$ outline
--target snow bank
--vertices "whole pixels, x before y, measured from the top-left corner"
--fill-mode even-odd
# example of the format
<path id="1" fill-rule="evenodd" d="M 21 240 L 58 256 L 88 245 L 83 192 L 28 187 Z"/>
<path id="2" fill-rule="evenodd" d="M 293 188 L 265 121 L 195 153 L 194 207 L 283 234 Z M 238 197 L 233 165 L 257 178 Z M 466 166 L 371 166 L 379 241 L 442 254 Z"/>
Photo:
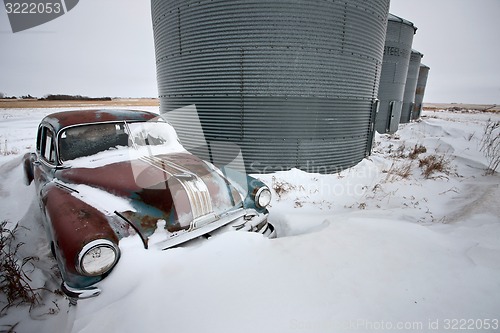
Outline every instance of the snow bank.
<path id="1" fill-rule="evenodd" d="M 80 301 L 76 307 L 70 307 L 62 296 L 47 294 L 45 304 L 30 312 L 22 307 L 11 309 L 7 316 L 0 318 L 0 326 L 17 324 L 16 332 L 158 332 L 169 331 L 192 332 L 267 332 L 428 331 L 432 328 L 445 329 L 446 319 L 500 320 L 500 244 L 500 175 L 484 176 L 487 161 L 478 149 L 487 117 L 500 119 L 499 115 L 424 112 L 423 121 L 402 125 L 395 135 L 377 135 L 373 154 L 356 166 L 334 175 L 309 174 L 297 170 L 257 176 L 274 190 L 269 219 L 276 225 L 280 238 L 269 240 L 256 234 L 232 232 L 219 234 L 207 240 L 196 240 L 179 248 L 164 251 L 144 250 L 137 236 L 124 240 L 120 263 L 101 285 L 103 292 L 98 298 Z M 0 118 L 2 113 L 21 112 L 17 120 L 1 124 L 2 135 L 13 126 L 26 126 L 25 132 L 14 135 L 11 143 L 20 150 L 16 154 L 0 157 L 2 218 L 28 226 L 36 233 L 25 232 L 25 239 L 43 245 L 35 204 L 30 206 L 33 189 L 17 185 L 21 177 L 19 157 L 33 138 L 37 124 L 23 122 L 22 111 L 0 110 Z M 40 251 L 39 270 L 44 272 L 46 286 L 54 286 L 57 282 L 48 252 Z M 430 156 L 443 156 L 446 167 L 425 177 L 419 161 Z M 408 156 L 419 146 L 427 148 L 413 159 Z M 25 118 L 40 114 L 36 111 L 26 111 Z M 50 308 L 56 314 L 46 315 Z"/>

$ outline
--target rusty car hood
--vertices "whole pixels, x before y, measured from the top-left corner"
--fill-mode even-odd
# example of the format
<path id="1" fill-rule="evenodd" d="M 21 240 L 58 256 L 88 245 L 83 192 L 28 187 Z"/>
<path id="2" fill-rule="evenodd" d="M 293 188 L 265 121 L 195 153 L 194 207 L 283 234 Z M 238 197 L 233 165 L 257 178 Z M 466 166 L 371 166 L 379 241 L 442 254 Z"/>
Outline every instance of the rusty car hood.
<path id="1" fill-rule="evenodd" d="M 215 221 L 220 214 L 241 206 L 242 202 L 240 194 L 228 181 L 211 166 L 189 153 L 172 153 L 154 156 L 144 156 L 137 159 L 122 161 L 95 167 L 74 167 L 58 170 L 55 175 L 56 179 L 78 192 L 78 186 L 88 186 L 120 198 L 126 199 L 129 203 L 129 208 L 124 208 L 122 204 L 117 207 L 106 207 L 107 210 L 127 220 L 140 235 L 146 247 L 149 237 L 160 228 L 169 235 L 196 229 L 198 225 L 205 224 Z M 114 200 L 110 200 L 109 205 L 113 205 Z M 100 205 L 108 205 L 105 201 Z"/>

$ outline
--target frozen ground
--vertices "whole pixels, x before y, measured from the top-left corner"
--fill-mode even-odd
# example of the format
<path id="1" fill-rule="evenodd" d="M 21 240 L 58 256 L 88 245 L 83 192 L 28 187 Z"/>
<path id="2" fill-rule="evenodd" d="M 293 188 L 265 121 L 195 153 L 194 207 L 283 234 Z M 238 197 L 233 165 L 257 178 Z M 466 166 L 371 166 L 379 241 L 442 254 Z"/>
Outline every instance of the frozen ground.
<path id="1" fill-rule="evenodd" d="M 138 239 L 132 238 L 126 240 L 119 264 L 101 285 L 103 292 L 98 298 L 80 301 L 77 306 L 70 306 L 65 298 L 51 292 L 42 292 L 43 304 L 33 308 L 21 307 L 12 308 L 0 320 L 0 331 L 33 332 L 345 332 L 393 331 L 410 332 L 446 331 L 453 328 L 467 328 L 471 332 L 500 331 L 500 175 L 485 176 L 487 161 L 478 148 L 488 118 L 500 122 L 500 114 L 425 112 L 422 121 L 401 126 L 396 135 L 377 135 L 373 154 L 355 167 L 334 175 L 307 174 L 297 170 L 257 176 L 275 190 L 269 219 L 277 226 L 280 237 L 271 241 L 255 234 L 234 232 L 222 234 L 178 248 L 165 251 L 143 250 Z M 34 198 L 33 188 L 22 185 L 21 155 L 33 149 L 36 129 L 40 119 L 55 109 L 0 109 L 0 221 L 9 220 L 9 227 L 21 225 L 17 240 L 26 243 L 21 247 L 20 256 L 36 254 L 39 258 L 30 274 L 35 287 L 58 288 L 57 270 L 46 246 Z M 426 177 L 418 162 L 435 155 L 445 168 Z M 419 146 L 426 147 L 411 160 L 409 154 Z"/>

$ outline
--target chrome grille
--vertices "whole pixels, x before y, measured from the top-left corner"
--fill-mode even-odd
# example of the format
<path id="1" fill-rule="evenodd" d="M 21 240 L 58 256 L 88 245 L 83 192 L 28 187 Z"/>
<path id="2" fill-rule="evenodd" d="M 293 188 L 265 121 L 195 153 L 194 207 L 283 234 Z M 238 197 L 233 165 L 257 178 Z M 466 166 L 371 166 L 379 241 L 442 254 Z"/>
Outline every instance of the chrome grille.
<path id="1" fill-rule="evenodd" d="M 206 223 L 200 223 L 200 219 L 208 215 L 213 214 L 213 209 L 210 194 L 208 188 L 202 179 L 187 169 L 173 162 L 154 156 L 144 156 L 139 159 L 177 179 L 187 194 L 193 216 L 193 221 L 191 224 L 191 228 L 196 228 L 209 222 L 205 219 L 201 219 Z"/>

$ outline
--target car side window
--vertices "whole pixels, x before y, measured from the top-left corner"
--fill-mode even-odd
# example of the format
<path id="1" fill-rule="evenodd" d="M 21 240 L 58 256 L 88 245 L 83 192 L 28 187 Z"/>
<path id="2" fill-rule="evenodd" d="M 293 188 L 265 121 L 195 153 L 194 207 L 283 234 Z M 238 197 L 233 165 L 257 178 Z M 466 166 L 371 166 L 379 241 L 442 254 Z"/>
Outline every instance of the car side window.
<path id="1" fill-rule="evenodd" d="M 55 149 L 54 136 L 51 130 L 46 127 L 41 127 L 38 137 L 38 146 L 41 155 L 44 159 L 50 163 L 55 164 Z"/>

